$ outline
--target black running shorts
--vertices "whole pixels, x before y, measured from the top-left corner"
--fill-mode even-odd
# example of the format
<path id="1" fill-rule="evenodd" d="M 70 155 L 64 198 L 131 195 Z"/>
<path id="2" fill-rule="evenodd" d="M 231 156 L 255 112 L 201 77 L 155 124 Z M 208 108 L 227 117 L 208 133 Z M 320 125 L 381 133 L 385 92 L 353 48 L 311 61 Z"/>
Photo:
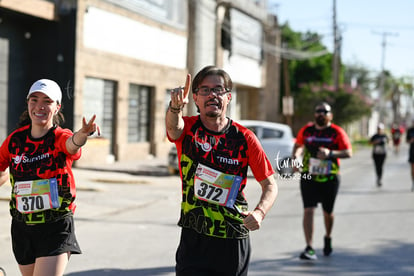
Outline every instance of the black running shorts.
<path id="1" fill-rule="evenodd" d="M 54 222 L 34 225 L 28 225 L 23 222 L 17 221 L 13 219 L 11 229 L 12 245 L 15 258 L 18 264 L 23 265 L 33 264 L 38 257 L 56 256 L 68 252 L 72 254 L 82 254 L 75 235 L 73 216 L 68 216 Z"/>
<path id="2" fill-rule="evenodd" d="M 228 239 L 211 237 L 198 233 L 191 229 L 182 228 L 180 243 L 176 253 L 176 276 L 227 276 L 246 276 L 248 271 L 248 266 L 250 258 L 250 238 L 240 239 Z"/>
<path id="3" fill-rule="evenodd" d="M 322 203 L 322 209 L 330 215 L 333 211 L 335 200 L 339 189 L 340 177 L 337 175 L 332 175 L 330 180 L 325 182 L 318 182 L 311 179 L 301 178 L 300 186 L 303 203 L 304 208 L 317 207 L 317 203 Z"/>

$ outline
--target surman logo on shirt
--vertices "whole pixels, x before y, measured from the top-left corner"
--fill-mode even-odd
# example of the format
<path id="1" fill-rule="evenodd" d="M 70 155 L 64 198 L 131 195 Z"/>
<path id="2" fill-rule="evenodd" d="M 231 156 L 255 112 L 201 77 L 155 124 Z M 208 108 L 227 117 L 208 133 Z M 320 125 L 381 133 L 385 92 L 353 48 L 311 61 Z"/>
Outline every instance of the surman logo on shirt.
<path id="1" fill-rule="evenodd" d="M 30 163 L 38 161 L 45 159 L 50 158 L 50 154 L 49 153 L 45 153 L 37 156 L 32 157 L 28 157 L 23 154 L 19 156 L 19 155 L 14 157 L 13 160 L 13 161 L 15 164 L 26 163 Z"/>
<path id="2" fill-rule="evenodd" d="M 221 163 L 229 164 L 234 165 L 239 165 L 239 160 L 237 159 L 228 158 L 220 156 L 217 156 L 218 161 Z"/>
<path id="3" fill-rule="evenodd" d="M 24 153 L 23 155 L 14 157 L 13 160 L 14 158 L 14 163 L 17 164 L 21 163 L 24 157 Z"/>

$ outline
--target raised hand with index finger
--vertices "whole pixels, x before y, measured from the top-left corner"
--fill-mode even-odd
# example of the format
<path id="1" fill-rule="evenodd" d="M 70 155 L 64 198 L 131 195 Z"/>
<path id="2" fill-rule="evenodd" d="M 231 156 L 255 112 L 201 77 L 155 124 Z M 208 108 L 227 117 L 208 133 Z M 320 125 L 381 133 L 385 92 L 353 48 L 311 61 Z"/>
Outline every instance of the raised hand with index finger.
<path id="1" fill-rule="evenodd" d="M 180 112 L 189 101 L 188 99 L 188 95 L 190 90 L 191 84 L 191 75 L 187 74 L 185 86 L 176 88 L 171 91 L 171 99 L 170 106 L 169 106 L 172 111 L 176 113 Z"/>

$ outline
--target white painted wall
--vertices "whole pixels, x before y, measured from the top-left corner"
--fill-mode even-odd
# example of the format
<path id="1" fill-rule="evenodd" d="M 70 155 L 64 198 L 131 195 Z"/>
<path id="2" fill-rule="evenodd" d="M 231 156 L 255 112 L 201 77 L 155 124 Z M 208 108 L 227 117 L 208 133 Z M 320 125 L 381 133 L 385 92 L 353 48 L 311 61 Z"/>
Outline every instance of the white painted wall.
<path id="1" fill-rule="evenodd" d="M 149 62 L 182 69 L 186 69 L 187 47 L 187 41 L 186 37 L 182 36 L 159 29 L 122 16 L 118 15 L 90 6 L 84 17 L 84 22 L 83 39 L 85 47 L 97 49 L 142 60 Z"/>

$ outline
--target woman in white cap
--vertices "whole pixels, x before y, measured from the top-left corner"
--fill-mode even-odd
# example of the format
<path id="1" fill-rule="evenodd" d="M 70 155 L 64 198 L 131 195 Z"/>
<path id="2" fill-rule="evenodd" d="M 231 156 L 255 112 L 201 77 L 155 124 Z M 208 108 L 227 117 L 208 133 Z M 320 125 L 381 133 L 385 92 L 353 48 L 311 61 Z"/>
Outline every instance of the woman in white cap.
<path id="1" fill-rule="evenodd" d="M 88 123 L 84 117 L 80 130 L 74 133 L 70 130 L 60 127 L 64 120 L 61 110 L 62 93 L 60 88 L 56 82 L 46 79 L 42 79 L 35 82 L 31 87 L 27 96 L 27 110 L 21 115 L 18 128 L 9 135 L 0 147 L 0 186 L 10 179 L 12 190 L 10 203 L 12 243 L 13 251 L 20 270 L 23 276 L 30 276 L 34 275 L 49 276 L 63 275 L 71 254 L 80 254 L 81 250 L 77 242 L 74 229 L 73 215 L 75 208 L 76 189 L 72 168 L 73 161 L 80 158 L 81 152 L 80 148 L 85 144 L 89 135 L 99 129 L 95 123 L 95 114 Z"/>
<path id="2" fill-rule="evenodd" d="M 382 186 L 382 184 L 383 166 L 386 158 L 387 151 L 387 147 L 389 140 L 387 136 L 384 131 L 384 125 L 383 123 L 379 123 L 377 127 L 377 133 L 373 135 L 370 139 L 370 144 L 374 145 L 373 146 L 372 157 L 374 161 L 376 174 L 377 178 L 377 185 L 378 187 Z"/>

